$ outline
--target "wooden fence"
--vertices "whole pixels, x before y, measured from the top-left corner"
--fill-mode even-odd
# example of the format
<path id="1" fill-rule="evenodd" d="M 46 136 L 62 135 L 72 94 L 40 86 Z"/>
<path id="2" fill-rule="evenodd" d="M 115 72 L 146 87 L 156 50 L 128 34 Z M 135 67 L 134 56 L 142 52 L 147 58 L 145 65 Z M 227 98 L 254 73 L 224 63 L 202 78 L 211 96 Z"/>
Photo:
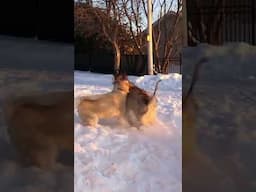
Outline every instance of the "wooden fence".
<path id="1" fill-rule="evenodd" d="M 254 45 L 256 44 L 256 4 L 255 0 L 218 0 L 220 1 L 212 0 L 188 0 L 187 3 L 188 44 L 191 46 L 195 45 L 200 42 L 206 42 L 212 44 L 222 44 L 226 42 L 245 42 Z"/>
<path id="2" fill-rule="evenodd" d="M 76 53 L 75 56 L 75 70 L 89 71 L 93 72 L 109 74 L 112 74 L 114 70 L 114 55 L 111 53 L 103 52 L 99 51 L 96 53 Z M 130 75 L 143 75 L 147 74 L 147 55 L 122 55 L 121 58 L 121 62 L 120 71 L 123 71 Z M 170 73 L 181 73 L 181 59 L 180 57 L 176 57 L 171 59 L 171 64 L 169 70 Z"/>

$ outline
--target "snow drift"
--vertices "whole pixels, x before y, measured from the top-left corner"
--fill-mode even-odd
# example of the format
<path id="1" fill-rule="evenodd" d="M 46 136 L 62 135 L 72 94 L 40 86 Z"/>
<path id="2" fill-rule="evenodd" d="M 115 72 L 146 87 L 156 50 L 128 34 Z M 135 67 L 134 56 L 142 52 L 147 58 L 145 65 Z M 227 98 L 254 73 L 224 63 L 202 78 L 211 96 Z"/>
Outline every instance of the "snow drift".
<path id="1" fill-rule="evenodd" d="M 143 132 L 133 128 L 126 129 L 118 126 L 113 122 L 99 124 L 98 128 L 92 129 L 81 125 L 75 107 L 75 120 L 74 124 L 75 130 L 75 191 L 78 192 L 90 191 L 95 192 L 121 192 L 128 192 L 132 191 L 137 192 L 152 192 L 156 191 L 171 192 L 177 192 L 181 191 L 181 75 L 177 74 L 170 74 L 166 75 L 150 76 L 148 75 L 139 77 L 129 76 L 130 80 L 140 87 L 150 92 L 153 92 L 156 81 L 162 79 L 157 93 L 158 103 L 158 121 L 155 125 L 148 127 L 143 127 Z M 112 88 L 112 76 L 75 71 L 75 100 L 84 95 L 103 93 L 110 91 Z"/>

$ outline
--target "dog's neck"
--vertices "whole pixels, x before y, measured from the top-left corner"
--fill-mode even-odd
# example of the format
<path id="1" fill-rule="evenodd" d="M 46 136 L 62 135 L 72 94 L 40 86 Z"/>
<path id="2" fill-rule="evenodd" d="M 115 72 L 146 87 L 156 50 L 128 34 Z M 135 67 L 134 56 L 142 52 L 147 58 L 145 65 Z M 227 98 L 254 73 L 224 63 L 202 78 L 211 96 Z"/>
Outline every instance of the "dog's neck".
<path id="1" fill-rule="evenodd" d="M 117 91 L 123 93 L 123 94 L 127 94 L 129 91 L 129 87 L 122 84 L 120 84 L 117 82 L 112 83 L 114 84 L 113 89 L 113 91 Z"/>
<path id="2" fill-rule="evenodd" d="M 113 92 L 121 92 L 122 94 L 126 94 L 130 91 L 125 88 L 120 86 L 114 86 Z"/>
<path id="3" fill-rule="evenodd" d="M 118 87 L 117 86 L 115 90 L 120 92 L 124 94 L 127 94 L 128 93 L 128 89 L 127 91 L 126 89 L 119 86 Z"/>

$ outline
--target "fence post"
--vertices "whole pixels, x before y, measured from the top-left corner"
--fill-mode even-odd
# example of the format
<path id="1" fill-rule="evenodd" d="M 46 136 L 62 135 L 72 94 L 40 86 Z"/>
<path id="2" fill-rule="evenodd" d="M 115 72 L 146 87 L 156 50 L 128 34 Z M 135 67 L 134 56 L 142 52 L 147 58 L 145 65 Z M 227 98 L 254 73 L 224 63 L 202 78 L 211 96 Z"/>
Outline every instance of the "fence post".
<path id="1" fill-rule="evenodd" d="M 255 30 L 255 15 L 256 17 L 255 12 L 255 7 L 256 9 L 255 4 L 255 0 L 252 0 L 252 44 L 255 45 L 256 44 L 255 39 L 256 38 L 255 35 L 256 37 Z"/>
<path id="2" fill-rule="evenodd" d="M 182 74 L 181 70 L 182 60 L 182 53 L 180 53 L 180 74 Z"/>

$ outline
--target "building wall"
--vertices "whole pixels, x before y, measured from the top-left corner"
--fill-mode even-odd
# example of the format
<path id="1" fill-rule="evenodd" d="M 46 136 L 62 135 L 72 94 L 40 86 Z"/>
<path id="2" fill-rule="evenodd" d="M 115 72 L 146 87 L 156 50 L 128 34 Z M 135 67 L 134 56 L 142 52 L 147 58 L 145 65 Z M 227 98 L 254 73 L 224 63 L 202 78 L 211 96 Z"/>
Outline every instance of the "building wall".
<path id="1" fill-rule="evenodd" d="M 182 17 L 179 17 L 178 21 L 176 26 L 175 27 L 176 17 L 175 13 L 171 13 L 167 15 L 166 15 L 161 22 L 160 30 L 161 32 L 160 44 L 160 48 L 159 52 L 160 57 L 163 57 L 164 55 L 164 46 L 166 41 L 168 41 L 170 36 L 172 35 L 178 38 L 176 42 L 173 42 L 177 48 L 177 55 L 174 55 L 174 57 L 178 56 L 180 54 L 181 50 L 184 45 L 183 44 L 184 33 L 182 23 L 183 22 Z M 154 29 L 156 36 L 158 33 L 158 24 L 157 22 L 153 24 L 153 31 Z M 164 34 L 165 32 L 166 34 L 166 35 Z"/>
<path id="2" fill-rule="evenodd" d="M 176 16 L 174 12 L 171 12 L 163 17 L 161 20 L 160 25 L 161 36 L 159 43 L 159 54 L 160 58 L 164 58 L 164 48 L 165 44 L 169 39 L 170 35 L 178 36 L 179 37 L 176 42 L 172 42 L 174 47 L 177 47 L 177 51 L 171 56 L 171 65 L 178 65 L 178 69 L 180 64 L 181 66 L 180 60 L 180 56 L 182 49 L 182 48 L 186 46 L 186 44 L 184 41 L 185 36 L 184 23 L 183 14 L 179 19 L 177 25 L 174 30 L 175 19 L 176 21 Z M 156 37 L 158 36 L 159 26 L 159 20 L 153 23 L 153 30 Z M 146 43 L 143 47 L 143 51 L 146 55 L 147 51 L 147 45 Z M 147 30 L 144 31 L 146 40 Z M 167 34 L 165 36 L 164 32 L 165 33 Z M 170 70 L 171 72 L 174 70 Z"/>

